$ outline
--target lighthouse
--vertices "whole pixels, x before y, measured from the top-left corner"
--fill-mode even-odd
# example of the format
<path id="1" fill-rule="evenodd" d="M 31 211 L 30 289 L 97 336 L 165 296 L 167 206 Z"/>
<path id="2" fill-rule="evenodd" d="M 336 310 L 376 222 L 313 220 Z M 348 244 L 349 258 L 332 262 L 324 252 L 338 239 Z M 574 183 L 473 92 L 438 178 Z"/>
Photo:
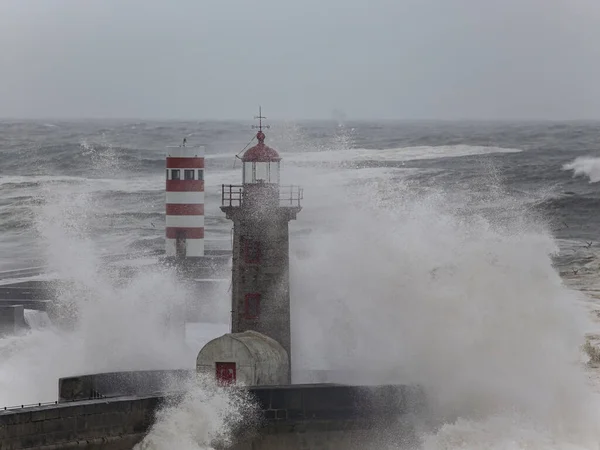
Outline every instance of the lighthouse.
<path id="1" fill-rule="evenodd" d="M 166 168 L 166 201 L 165 257 L 184 261 L 204 256 L 204 146 L 188 146 L 185 138 L 182 145 L 167 147 Z"/>
<path id="2" fill-rule="evenodd" d="M 266 136 L 263 130 L 261 110 L 256 138 L 257 143 L 242 155 L 242 185 L 222 185 L 222 200 L 221 209 L 233 223 L 231 304 L 231 333 L 209 342 L 200 352 L 197 359 L 197 371 L 202 372 L 216 371 L 217 379 L 230 382 L 243 378 L 245 384 L 289 384 L 291 380 L 291 343 L 289 265 L 289 223 L 301 211 L 302 189 L 296 186 L 280 186 L 280 170 L 281 158 L 276 150 L 265 144 Z"/>

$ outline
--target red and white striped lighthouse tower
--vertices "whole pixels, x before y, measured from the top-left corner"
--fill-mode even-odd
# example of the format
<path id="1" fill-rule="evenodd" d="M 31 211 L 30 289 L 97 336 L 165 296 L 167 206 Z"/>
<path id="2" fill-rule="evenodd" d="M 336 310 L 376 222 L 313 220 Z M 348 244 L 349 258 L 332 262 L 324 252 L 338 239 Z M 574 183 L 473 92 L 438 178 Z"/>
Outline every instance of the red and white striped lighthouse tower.
<path id="1" fill-rule="evenodd" d="M 167 147 L 166 168 L 166 230 L 165 257 L 192 258 L 204 256 L 204 146 L 187 146 L 185 138 L 182 145 Z"/>

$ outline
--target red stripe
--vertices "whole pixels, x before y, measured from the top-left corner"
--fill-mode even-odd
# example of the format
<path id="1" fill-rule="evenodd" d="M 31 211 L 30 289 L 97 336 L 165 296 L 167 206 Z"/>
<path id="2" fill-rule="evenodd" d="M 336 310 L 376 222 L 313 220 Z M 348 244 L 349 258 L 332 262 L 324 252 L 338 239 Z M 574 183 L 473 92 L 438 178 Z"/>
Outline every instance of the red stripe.
<path id="1" fill-rule="evenodd" d="M 166 180 L 166 192 L 204 192 L 204 181 L 196 180 Z"/>
<path id="2" fill-rule="evenodd" d="M 204 168 L 204 158 L 202 157 L 197 158 L 191 157 L 166 157 L 166 168 L 187 168 L 191 169 L 196 168 L 196 169 L 200 168 Z"/>
<path id="3" fill-rule="evenodd" d="M 200 228 L 196 227 L 192 228 L 168 227 L 166 227 L 166 239 L 176 239 L 178 232 L 184 232 L 186 239 L 200 239 L 204 238 L 204 227 Z"/>
<path id="4" fill-rule="evenodd" d="M 166 215 L 176 216 L 185 215 L 204 215 L 204 204 L 166 204 Z"/>

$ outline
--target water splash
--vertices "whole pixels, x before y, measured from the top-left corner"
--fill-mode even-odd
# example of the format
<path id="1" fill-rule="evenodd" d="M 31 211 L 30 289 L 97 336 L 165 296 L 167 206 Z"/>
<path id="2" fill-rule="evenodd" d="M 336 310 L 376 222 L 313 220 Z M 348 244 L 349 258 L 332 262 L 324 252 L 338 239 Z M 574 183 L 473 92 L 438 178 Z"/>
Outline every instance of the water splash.
<path id="1" fill-rule="evenodd" d="M 503 220 L 496 209 L 474 211 L 457 207 L 455 192 L 451 198 L 443 191 L 417 195 L 408 184 L 387 179 L 357 187 L 330 188 L 329 232 L 314 235 L 298 244 L 309 256 L 292 261 L 293 333 L 295 365 L 331 371 L 330 382 L 367 383 L 418 383 L 425 387 L 431 406 L 430 416 L 422 420 L 431 429 L 424 432 L 424 448 L 568 448 L 568 444 L 589 448 L 600 443 L 598 401 L 583 367 L 582 347 L 586 332 L 595 328 L 582 304 L 584 296 L 566 288 L 552 265 L 551 256 L 559 250 L 545 223 L 528 212 L 526 203 L 506 195 L 501 187 L 490 189 L 487 195 L 498 205 L 511 204 L 513 220 Z M 353 198 L 338 209 L 336 199 Z"/>
<path id="2" fill-rule="evenodd" d="M 211 379 L 204 377 L 199 377 L 185 386 L 185 394 L 180 401 L 175 401 L 161 409 L 157 414 L 155 423 L 149 431 L 143 441 L 136 446 L 134 450 L 211 450 L 215 448 L 226 448 L 233 443 L 234 438 L 244 431 L 252 430 L 254 425 L 258 424 L 257 406 L 247 391 L 219 386 Z"/>
<path id="3" fill-rule="evenodd" d="M 58 327 L 32 331 L 19 339 L 0 339 L 0 353 L 4 356 L 0 374 L 0 404 L 5 405 L 56 400 L 57 379 L 62 376 L 109 371 L 192 367 L 197 349 L 187 349 L 184 343 L 184 326 L 181 314 L 188 292 L 171 271 L 163 268 L 148 269 L 127 280 L 122 279 L 117 271 L 105 265 L 100 257 L 103 253 L 102 242 L 94 233 L 94 223 L 101 212 L 96 207 L 91 187 L 83 182 L 75 193 L 67 186 L 50 183 L 43 186 L 37 213 L 36 226 L 49 270 L 56 273 L 62 283 L 56 285 L 56 301 L 51 314 L 57 319 Z"/>
<path id="4" fill-rule="evenodd" d="M 573 170 L 573 177 L 580 176 L 587 176 L 590 183 L 596 183 L 600 181 L 600 158 L 586 157 L 577 157 L 573 162 L 563 165 L 563 170 Z"/>
<path id="5" fill-rule="evenodd" d="M 30 329 L 39 330 L 43 330 L 48 328 L 52 326 L 51 320 L 48 315 L 45 311 L 30 310 L 26 309 L 24 313 L 25 322 Z"/>
<path id="6" fill-rule="evenodd" d="M 80 144 L 83 156 L 89 158 L 90 165 L 99 176 L 109 176 L 114 175 L 114 171 L 120 168 L 120 158 L 113 145 L 106 141 L 106 137 L 102 135 L 102 144 L 92 144 L 85 140 L 83 140 Z"/>

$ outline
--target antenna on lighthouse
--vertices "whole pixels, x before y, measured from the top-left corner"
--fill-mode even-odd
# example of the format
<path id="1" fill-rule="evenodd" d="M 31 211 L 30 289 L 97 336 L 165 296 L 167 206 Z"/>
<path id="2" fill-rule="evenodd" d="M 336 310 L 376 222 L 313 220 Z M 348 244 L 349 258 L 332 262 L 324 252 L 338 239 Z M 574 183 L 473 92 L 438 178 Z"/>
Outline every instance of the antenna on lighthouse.
<path id="1" fill-rule="evenodd" d="M 259 114 L 258 116 L 254 116 L 255 119 L 259 119 L 259 125 L 252 125 L 253 130 L 254 129 L 259 129 L 259 132 L 262 132 L 262 128 L 270 129 L 270 125 L 262 125 L 262 119 L 266 119 L 268 117 L 262 116 L 262 109 L 260 105 L 259 107 Z M 237 155 L 235 155 L 233 167 L 235 170 L 235 164 L 237 159 L 241 159 L 240 154 L 246 150 L 247 148 L 253 141 L 258 136 L 253 136 L 251 140 L 246 145 Z M 263 135 L 263 140 L 264 138 L 264 133 Z"/>
<path id="2" fill-rule="evenodd" d="M 262 123 L 262 119 L 266 119 L 268 117 L 262 116 L 262 113 L 261 106 L 259 106 L 259 114 L 258 116 L 254 116 L 255 119 L 259 119 L 259 124 L 258 126 L 254 125 L 252 125 L 253 130 L 254 129 L 258 128 L 260 132 L 261 131 L 262 131 L 263 126 Z M 269 129 L 270 129 L 270 125 L 265 125 L 264 128 Z"/>

